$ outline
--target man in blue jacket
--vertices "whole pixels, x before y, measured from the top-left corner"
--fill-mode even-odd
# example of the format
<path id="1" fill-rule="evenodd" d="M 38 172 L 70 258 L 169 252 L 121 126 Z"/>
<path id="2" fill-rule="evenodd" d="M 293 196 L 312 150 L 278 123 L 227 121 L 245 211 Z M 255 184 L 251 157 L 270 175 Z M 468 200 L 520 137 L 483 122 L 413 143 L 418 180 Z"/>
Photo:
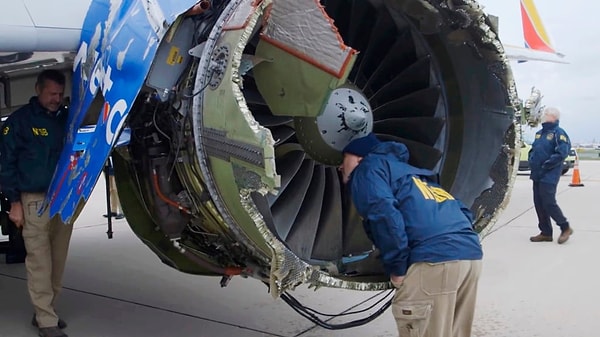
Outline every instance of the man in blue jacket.
<path id="1" fill-rule="evenodd" d="M 557 243 L 562 244 L 568 240 L 573 231 L 556 201 L 556 192 L 562 169 L 562 164 L 570 150 L 570 140 L 566 133 L 559 125 L 560 111 L 552 106 L 544 109 L 542 117 L 542 129 L 537 132 L 528 157 L 531 171 L 530 178 L 533 182 L 534 203 L 538 219 L 539 234 L 529 238 L 533 242 L 550 242 L 554 239 L 551 217 L 562 230 Z"/>
<path id="2" fill-rule="evenodd" d="M 344 156 L 340 169 L 344 183 L 349 184 L 353 202 L 363 220 L 366 233 L 380 251 L 383 264 L 393 284 L 397 289 L 393 301 L 392 310 L 401 336 L 456 337 L 467 337 L 471 335 L 478 281 L 481 269 L 482 251 L 478 235 L 473 229 L 471 213 L 467 207 L 433 181 L 433 172 L 408 165 L 409 152 L 404 144 L 393 142 L 381 142 L 371 132 L 368 136 L 352 140 L 343 150 Z"/>
<path id="3" fill-rule="evenodd" d="M 55 305 L 62 286 L 62 278 L 70 239 L 73 227 L 62 223 L 58 217 L 50 218 L 47 208 L 41 215 L 39 212 L 52 178 L 64 144 L 66 129 L 67 112 L 64 108 L 63 101 L 65 78 L 63 74 L 56 70 L 51 69 L 40 72 L 35 87 L 37 96 L 32 97 L 28 103 L 10 115 L 3 126 L 0 138 L 0 186 L 10 205 L 9 218 L 17 227 L 22 228 L 22 234 L 27 252 L 25 261 L 27 272 L 27 284 L 29 293 L 35 312 L 31 323 L 39 329 L 39 337 L 67 337 L 62 330 L 67 324 L 57 316 Z"/>

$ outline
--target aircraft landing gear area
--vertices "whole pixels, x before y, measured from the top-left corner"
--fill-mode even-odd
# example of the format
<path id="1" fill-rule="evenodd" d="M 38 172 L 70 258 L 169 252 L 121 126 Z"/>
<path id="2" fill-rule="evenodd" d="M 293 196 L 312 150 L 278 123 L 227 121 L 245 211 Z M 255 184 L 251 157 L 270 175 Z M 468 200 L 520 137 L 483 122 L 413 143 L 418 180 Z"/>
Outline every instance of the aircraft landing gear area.
<path id="1" fill-rule="evenodd" d="M 8 236 L 8 241 L 0 241 L 0 255 L 4 253 L 6 264 L 21 263 L 25 261 L 26 252 L 23 239 L 21 232 L 10 220 L 8 216 L 8 212 L 10 209 L 10 205 L 5 197 L 0 192 L 0 226 L 2 235 Z"/>

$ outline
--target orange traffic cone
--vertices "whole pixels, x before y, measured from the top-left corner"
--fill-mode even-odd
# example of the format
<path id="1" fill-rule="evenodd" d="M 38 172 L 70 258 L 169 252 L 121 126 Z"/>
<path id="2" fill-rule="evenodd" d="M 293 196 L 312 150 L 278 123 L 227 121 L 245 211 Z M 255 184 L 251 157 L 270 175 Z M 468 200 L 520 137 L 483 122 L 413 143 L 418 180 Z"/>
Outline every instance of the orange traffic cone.
<path id="1" fill-rule="evenodd" d="M 572 175 L 572 182 L 568 185 L 574 187 L 584 186 L 580 179 L 580 175 L 578 163 L 578 158 L 575 159 L 573 174 Z"/>

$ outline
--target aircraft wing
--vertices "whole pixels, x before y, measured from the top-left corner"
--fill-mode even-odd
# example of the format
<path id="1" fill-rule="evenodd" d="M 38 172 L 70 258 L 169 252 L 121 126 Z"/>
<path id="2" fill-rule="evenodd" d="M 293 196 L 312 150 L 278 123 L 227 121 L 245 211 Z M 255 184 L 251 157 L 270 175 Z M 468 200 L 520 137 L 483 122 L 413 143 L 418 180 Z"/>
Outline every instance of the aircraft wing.
<path id="1" fill-rule="evenodd" d="M 196 0 L 176 1 L 161 0 L 149 1 L 130 1 L 114 7 L 112 0 L 93 0 L 84 21 L 81 36 L 81 43 L 74 62 L 73 71 L 72 103 L 68 123 L 68 134 L 65 147 L 61 155 L 45 204 L 50 210 L 50 215 L 59 214 L 62 220 L 66 222 L 74 221 L 79 204 L 88 199 L 110 152 L 115 145 L 130 110 L 153 61 L 157 48 L 167 29 L 179 15 L 194 5 Z M 103 103 L 96 126 L 87 143 L 82 144 L 76 141 L 77 133 L 92 102 L 100 93 Z"/>
<path id="2" fill-rule="evenodd" d="M 519 62 L 532 61 L 540 61 L 556 63 L 568 63 L 564 58 L 563 54 L 556 51 L 551 41 L 550 36 L 542 21 L 541 17 L 534 3 L 534 0 L 521 0 L 520 5 L 524 42 L 525 47 L 521 47 L 508 45 L 504 45 L 505 52 L 508 58 Z"/>
<path id="3" fill-rule="evenodd" d="M 568 64 L 563 54 L 554 52 L 548 52 L 536 50 L 528 48 L 509 45 L 504 45 L 505 52 L 508 59 L 515 60 L 519 62 L 532 61 L 541 61 L 546 62 Z"/>
<path id="4" fill-rule="evenodd" d="M 91 0 L 55 0 L 51 1 L 27 0 L 12 0 L 2 2 L 2 11 L 0 11 L 0 51 L 13 52 L 11 53 L 38 51 L 57 51 L 61 52 L 75 50 L 81 34 L 82 22 Z"/>

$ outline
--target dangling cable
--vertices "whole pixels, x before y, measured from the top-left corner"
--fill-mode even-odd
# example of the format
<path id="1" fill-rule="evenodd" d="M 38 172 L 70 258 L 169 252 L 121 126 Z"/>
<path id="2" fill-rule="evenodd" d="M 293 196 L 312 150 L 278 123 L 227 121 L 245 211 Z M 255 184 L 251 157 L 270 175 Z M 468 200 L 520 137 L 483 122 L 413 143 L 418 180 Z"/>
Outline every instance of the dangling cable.
<path id="1" fill-rule="evenodd" d="M 301 304 L 298 300 L 288 293 L 283 293 L 281 297 L 292 309 L 315 324 L 326 329 L 333 330 L 340 330 L 360 326 L 369 323 L 378 317 L 386 311 L 392 303 L 392 299 L 390 299 L 381 305 L 381 307 L 371 314 L 366 317 L 351 321 L 339 324 L 331 324 L 317 316 L 317 315 L 329 317 L 328 320 L 339 317 L 367 312 L 367 311 L 371 310 L 381 303 L 394 293 L 393 289 L 389 291 L 380 299 L 375 303 L 369 307 L 361 310 L 352 311 L 336 314 L 326 314 L 305 306 Z M 380 292 L 377 296 L 384 293 L 385 292 Z"/>

